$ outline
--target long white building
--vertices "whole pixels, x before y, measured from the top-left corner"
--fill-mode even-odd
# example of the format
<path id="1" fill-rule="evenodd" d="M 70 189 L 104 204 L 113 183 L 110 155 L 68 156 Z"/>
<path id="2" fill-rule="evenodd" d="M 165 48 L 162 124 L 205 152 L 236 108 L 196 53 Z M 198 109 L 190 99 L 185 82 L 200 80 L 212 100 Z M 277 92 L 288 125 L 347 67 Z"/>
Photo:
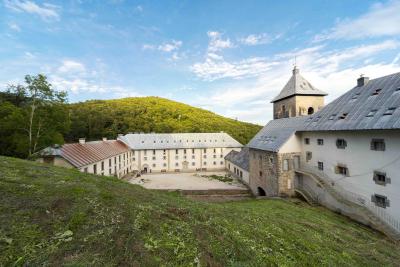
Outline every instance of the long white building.
<path id="1" fill-rule="evenodd" d="M 233 150 L 240 151 L 242 147 L 241 144 L 226 133 L 221 132 L 219 133 L 182 133 L 160 134 L 151 133 L 147 134 L 129 134 L 120 136 L 117 138 L 131 148 L 134 161 L 133 168 L 144 173 L 163 172 L 192 172 L 197 171 L 220 170 L 225 169 L 225 164 L 224 157 Z"/>

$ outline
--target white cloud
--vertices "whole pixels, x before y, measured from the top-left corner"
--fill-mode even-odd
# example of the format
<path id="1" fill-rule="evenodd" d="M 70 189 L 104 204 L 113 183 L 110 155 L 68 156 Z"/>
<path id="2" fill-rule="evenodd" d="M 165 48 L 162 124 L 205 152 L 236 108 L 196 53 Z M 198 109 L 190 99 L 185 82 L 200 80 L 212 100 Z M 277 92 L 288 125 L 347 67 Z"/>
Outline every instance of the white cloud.
<path id="1" fill-rule="evenodd" d="M 219 51 L 223 49 L 235 47 L 234 46 L 233 44 L 228 37 L 228 39 L 222 39 L 222 35 L 220 32 L 214 31 L 208 31 L 207 34 L 209 36 L 210 40 L 208 47 L 208 50 L 211 52 L 215 52 Z"/>
<path id="2" fill-rule="evenodd" d="M 81 63 L 76 61 L 70 60 L 65 60 L 61 63 L 63 64 L 58 68 L 58 72 L 63 73 L 70 73 L 85 72 L 86 70 L 85 66 Z"/>
<path id="3" fill-rule="evenodd" d="M 20 32 L 21 30 L 21 29 L 18 24 L 15 23 L 15 22 L 12 22 L 8 23 L 9 28 L 15 31 Z"/>
<path id="4" fill-rule="evenodd" d="M 330 30 L 315 37 L 315 41 L 319 41 L 331 39 L 355 39 L 371 37 L 395 36 L 400 34 L 400 0 L 392 0 L 385 3 L 377 3 L 371 6 L 368 12 L 355 19 L 345 19 L 340 21 Z"/>
<path id="5" fill-rule="evenodd" d="M 336 50 L 328 50 L 323 46 L 318 46 L 292 51 L 274 56 L 271 60 L 264 59 L 264 62 L 273 62 L 273 67 L 266 67 L 264 72 L 258 72 L 256 80 L 245 80 L 229 82 L 213 89 L 213 94 L 206 96 L 201 96 L 194 100 L 198 105 L 211 107 L 211 109 L 229 117 L 261 124 L 265 124 L 268 120 L 272 119 L 272 105 L 269 101 L 278 94 L 290 77 L 293 55 L 299 56 L 297 60 L 302 75 L 316 87 L 329 93 L 327 102 L 331 101 L 356 85 L 356 79 L 362 74 L 374 78 L 400 71 L 399 59 L 388 62 L 382 61 L 375 62 L 371 61 L 368 65 L 364 65 L 365 59 L 377 56 L 381 53 L 398 50 L 400 43 L 391 40 L 369 45 L 354 46 L 340 51 Z"/>
<path id="6" fill-rule="evenodd" d="M 181 47 L 182 43 L 182 41 L 180 41 L 172 40 L 172 41 L 168 43 L 164 43 L 164 44 L 158 46 L 158 50 L 165 52 L 171 52 L 177 50 Z"/>
<path id="7" fill-rule="evenodd" d="M 139 12 L 143 12 L 144 9 L 143 8 L 141 5 L 139 5 L 135 7 L 135 11 Z"/>
<path id="8" fill-rule="evenodd" d="M 26 12 L 26 13 L 38 15 L 40 17 L 45 20 L 52 19 L 59 19 L 59 15 L 58 11 L 59 7 L 51 4 L 45 3 L 43 5 L 39 5 L 32 1 L 16 0 L 5 0 L 4 3 L 6 7 L 17 12 Z"/>
<path id="9" fill-rule="evenodd" d="M 261 34 L 251 34 L 244 38 L 240 38 L 239 41 L 243 44 L 251 46 L 265 44 L 270 43 L 272 40 L 273 39 L 266 34 L 267 33 L 263 33 Z"/>
<path id="10" fill-rule="evenodd" d="M 148 44 L 144 44 L 142 47 L 143 50 L 154 50 L 156 47 L 153 45 Z"/>

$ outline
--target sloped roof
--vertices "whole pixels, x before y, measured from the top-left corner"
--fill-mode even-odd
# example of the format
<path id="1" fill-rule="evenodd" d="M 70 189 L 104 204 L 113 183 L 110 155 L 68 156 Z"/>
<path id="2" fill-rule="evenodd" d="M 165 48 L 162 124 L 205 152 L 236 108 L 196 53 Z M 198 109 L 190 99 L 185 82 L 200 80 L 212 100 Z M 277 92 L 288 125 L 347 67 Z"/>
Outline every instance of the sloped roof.
<path id="1" fill-rule="evenodd" d="M 309 83 L 304 77 L 299 74 L 299 69 L 295 67 L 292 72 L 292 76 L 291 77 L 287 83 L 281 91 L 278 96 L 277 96 L 270 102 L 272 103 L 294 95 L 317 95 L 324 96 L 328 94 L 316 88 Z"/>
<path id="2" fill-rule="evenodd" d="M 247 147 L 243 147 L 243 149 L 239 152 L 233 150 L 228 153 L 225 157 L 226 160 L 247 171 L 249 171 L 249 148 Z"/>
<path id="3" fill-rule="evenodd" d="M 280 148 L 295 132 L 303 127 L 304 123 L 308 116 L 302 116 L 304 117 L 299 117 L 285 118 L 272 120 L 257 133 L 255 137 L 249 142 L 247 146 L 251 148 L 270 151 L 277 152 Z"/>
<path id="4" fill-rule="evenodd" d="M 134 150 L 153 149 L 168 149 L 191 148 L 202 148 L 225 147 L 243 147 L 240 143 L 226 133 L 221 132 L 219 133 L 172 133 L 168 134 L 162 133 L 136 134 L 128 134 L 117 138 Z"/>
<path id="5" fill-rule="evenodd" d="M 42 156 L 59 156 L 63 158 L 77 168 L 101 161 L 106 159 L 129 151 L 129 147 L 122 142 L 117 140 L 108 140 L 106 141 L 99 141 L 87 142 L 83 144 L 77 143 L 65 144 L 58 148 L 52 148 L 50 147 L 43 150 L 39 153 Z"/>
<path id="6" fill-rule="evenodd" d="M 384 129 L 400 129 L 400 73 L 396 73 L 390 75 L 371 80 L 365 86 L 355 87 L 326 106 L 321 110 L 310 116 L 305 122 L 303 131 L 361 130 Z M 391 111 L 393 115 L 388 115 Z"/>

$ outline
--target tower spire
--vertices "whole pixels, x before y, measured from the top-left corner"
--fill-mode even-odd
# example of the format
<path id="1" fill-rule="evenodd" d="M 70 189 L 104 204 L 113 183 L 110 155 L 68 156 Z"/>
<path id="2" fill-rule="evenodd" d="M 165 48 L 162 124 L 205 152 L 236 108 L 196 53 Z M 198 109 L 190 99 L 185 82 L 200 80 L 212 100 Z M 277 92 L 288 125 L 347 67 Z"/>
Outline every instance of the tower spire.
<path id="1" fill-rule="evenodd" d="M 293 63 L 294 66 L 292 71 L 293 75 L 298 74 L 299 73 L 299 69 L 297 67 L 297 56 L 295 56 L 294 59 L 294 65 Z"/>

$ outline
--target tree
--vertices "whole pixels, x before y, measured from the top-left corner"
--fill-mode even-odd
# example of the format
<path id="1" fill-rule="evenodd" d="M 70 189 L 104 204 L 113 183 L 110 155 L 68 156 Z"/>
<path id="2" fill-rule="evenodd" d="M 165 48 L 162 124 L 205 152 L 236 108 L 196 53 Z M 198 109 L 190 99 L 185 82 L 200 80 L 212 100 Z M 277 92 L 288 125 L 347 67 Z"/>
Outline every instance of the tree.
<path id="1" fill-rule="evenodd" d="M 7 94 L 14 97 L 13 103 L 21 109 L 23 116 L 22 125 L 16 129 L 25 132 L 27 140 L 19 140 L 18 143 L 27 145 L 26 154 L 29 158 L 43 146 L 50 145 L 56 142 L 63 142 L 63 133 L 68 131 L 69 125 L 67 107 L 65 106 L 66 100 L 66 92 L 54 90 L 45 75 L 39 74 L 37 76 L 25 75 L 25 86 L 21 85 L 11 85 L 8 87 Z"/>

